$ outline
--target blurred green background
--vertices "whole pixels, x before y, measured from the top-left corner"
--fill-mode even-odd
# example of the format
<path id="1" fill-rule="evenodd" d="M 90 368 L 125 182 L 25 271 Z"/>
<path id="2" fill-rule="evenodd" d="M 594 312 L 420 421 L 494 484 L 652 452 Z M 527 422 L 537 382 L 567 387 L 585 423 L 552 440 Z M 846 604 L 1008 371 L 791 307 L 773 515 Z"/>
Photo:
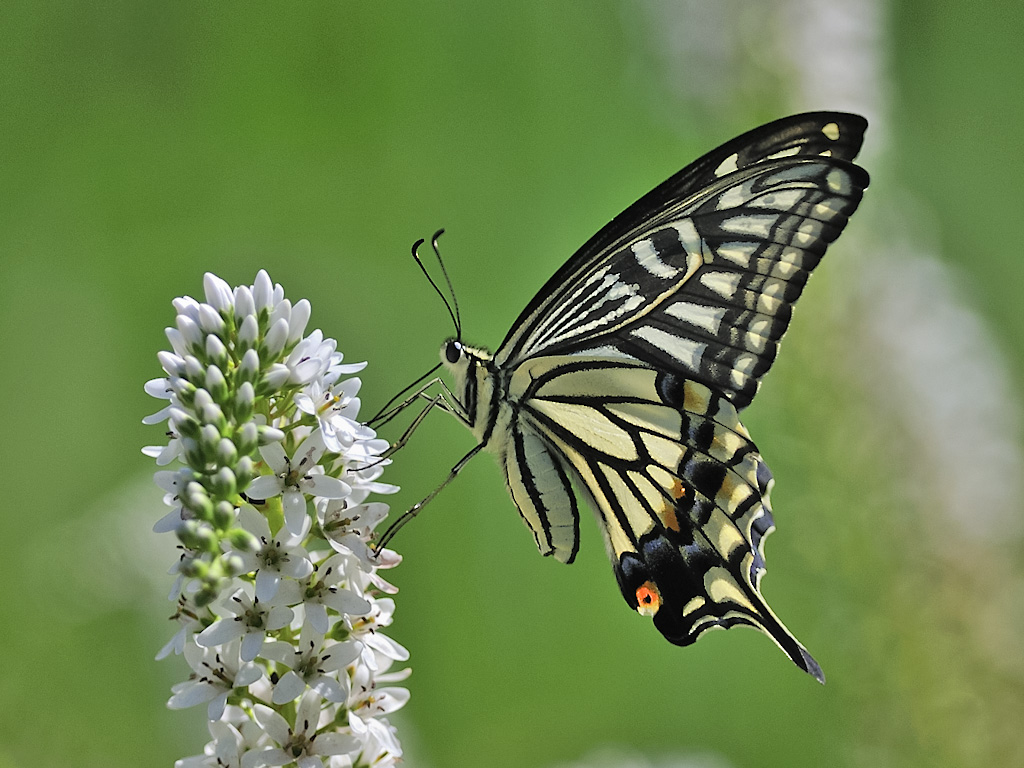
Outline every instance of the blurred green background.
<path id="1" fill-rule="evenodd" d="M 745 420 L 774 472 L 777 533 L 769 543 L 764 595 L 827 671 L 825 688 L 794 668 L 766 637 L 747 631 L 714 633 L 688 649 L 675 648 L 622 604 L 594 525 L 586 525 L 579 562 L 567 568 L 537 555 L 491 459 L 479 458 L 394 543 L 406 560 L 392 576 L 401 589 L 393 635 L 412 652 L 411 704 L 396 718 L 411 766 L 551 766 L 583 760 L 603 746 L 670 765 L 781 766 L 1024 765 L 1024 557 L 1021 545 L 1021 398 L 1024 262 L 1017 248 L 1023 175 L 1020 4 L 777 0 L 770 2 L 428 2 L 150 3 L 7 0 L 0 11 L 0 400 L 4 402 L 3 629 L 0 633 L 0 766 L 169 766 L 207 741 L 201 711 L 167 712 L 168 687 L 186 674 L 182 660 L 152 661 L 169 635 L 171 544 L 147 532 L 163 511 L 141 445 L 160 442 L 160 429 L 139 424 L 159 404 L 144 395 L 177 295 L 201 293 L 204 270 L 241 284 L 265 267 L 292 299 L 310 298 L 314 320 L 352 360 L 364 359 L 364 415 L 433 363 L 450 322 L 407 254 L 412 241 L 445 226 L 444 249 L 471 342 L 494 345 L 548 274 L 612 215 L 700 153 L 763 121 L 807 108 L 863 110 L 872 121 L 863 161 L 874 177 L 864 205 L 811 283 L 781 357 Z M 434 487 L 473 440 L 456 422 L 433 416 L 384 476 L 404 489 L 393 505 L 403 509 Z"/>

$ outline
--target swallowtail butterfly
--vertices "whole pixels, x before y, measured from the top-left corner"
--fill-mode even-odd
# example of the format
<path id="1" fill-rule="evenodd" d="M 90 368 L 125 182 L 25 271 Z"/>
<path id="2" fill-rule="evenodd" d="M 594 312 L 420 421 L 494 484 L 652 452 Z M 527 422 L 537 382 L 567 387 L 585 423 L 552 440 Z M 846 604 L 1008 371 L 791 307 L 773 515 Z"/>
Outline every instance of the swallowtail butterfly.
<path id="1" fill-rule="evenodd" d="M 778 619 L 761 595 L 760 581 L 765 571 L 764 540 L 774 528 L 769 496 L 774 479 L 737 414 L 750 403 L 775 358 L 795 301 L 830 243 L 839 236 L 869 183 L 868 173 L 851 162 L 860 148 L 867 121 L 857 115 L 822 112 L 789 116 L 747 132 L 696 160 L 618 215 L 570 258 L 527 305 L 495 353 L 463 344 L 456 311 L 457 336 L 441 346 L 441 359 L 456 381 L 448 401 L 432 400 L 459 417 L 472 431 L 479 444 L 452 471 L 449 480 L 482 448 L 497 454 L 512 498 L 541 552 L 570 564 L 579 549 L 579 511 L 573 485 L 595 511 L 623 598 L 675 644 L 688 645 L 709 629 L 748 624 L 768 634 L 799 667 L 824 683 L 821 667 Z"/>

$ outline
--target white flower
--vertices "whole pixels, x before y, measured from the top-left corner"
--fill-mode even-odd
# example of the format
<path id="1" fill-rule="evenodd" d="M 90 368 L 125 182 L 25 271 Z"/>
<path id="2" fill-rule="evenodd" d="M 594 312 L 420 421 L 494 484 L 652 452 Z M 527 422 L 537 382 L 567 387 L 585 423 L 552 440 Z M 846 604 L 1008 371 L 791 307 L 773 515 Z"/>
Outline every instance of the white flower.
<path id="1" fill-rule="evenodd" d="M 391 661 L 406 661 L 409 657 L 409 652 L 400 644 L 383 634 L 380 630 L 391 624 L 394 607 L 394 602 L 391 598 L 371 599 L 371 610 L 369 614 L 352 621 L 352 635 L 363 644 L 362 658 L 365 664 L 375 670 L 384 671 Z M 387 660 L 382 664 L 378 658 L 378 655 Z"/>
<path id="2" fill-rule="evenodd" d="M 239 642 L 234 642 L 220 649 L 203 649 L 196 645 L 188 645 L 183 654 L 194 671 L 189 680 L 172 686 L 172 696 L 166 705 L 172 709 L 181 709 L 208 702 L 208 719 L 219 720 L 223 714 L 228 696 L 235 688 L 246 687 L 260 678 L 263 673 L 259 666 L 251 662 L 239 663 Z"/>
<path id="3" fill-rule="evenodd" d="M 172 407 L 175 402 L 175 391 L 169 378 L 158 378 L 147 381 L 144 388 L 146 393 L 156 398 L 168 401 L 168 405 L 164 407 L 159 411 L 143 419 L 142 424 L 153 425 L 168 420 Z M 172 431 L 168 431 L 166 435 L 170 442 L 165 446 L 147 446 L 142 449 L 143 454 L 155 459 L 157 466 L 166 466 L 183 454 L 183 447 L 178 435 Z"/>
<path id="4" fill-rule="evenodd" d="M 172 432 L 167 433 L 170 442 L 165 446 L 146 446 L 142 449 L 142 453 L 147 456 L 155 459 L 157 466 L 165 466 L 171 463 L 182 455 L 183 451 L 183 445 L 179 438 Z"/>
<path id="5" fill-rule="evenodd" d="M 351 734 L 319 732 L 321 711 L 319 697 L 312 691 L 308 691 L 300 702 L 295 717 L 296 726 L 290 726 L 282 716 L 265 705 L 257 704 L 253 707 L 255 718 L 270 738 L 278 747 L 249 753 L 243 761 L 244 768 L 260 768 L 264 766 L 282 766 L 294 762 L 300 768 L 324 768 L 322 757 L 350 753 L 360 744 Z"/>
<path id="6" fill-rule="evenodd" d="M 408 690 L 401 688 L 377 690 L 375 697 L 367 698 L 365 705 L 359 710 L 350 710 L 348 722 L 353 735 L 362 742 L 362 762 L 371 765 L 379 765 L 379 760 L 384 757 L 398 758 L 403 754 L 394 729 L 387 720 L 379 716 L 401 708 L 409 699 Z"/>
<path id="7" fill-rule="evenodd" d="M 178 608 L 172 619 L 177 621 L 182 625 L 172 638 L 161 649 L 156 656 L 156 660 L 162 659 L 173 653 L 177 655 L 183 654 L 187 641 L 203 626 L 186 599 L 182 596 L 177 596 Z M 174 591 L 174 595 L 178 595 L 180 587 L 180 578 Z"/>
<path id="8" fill-rule="evenodd" d="M 411 670 L 407 669 L 397 673 L 375 673 L 366 666 L 358 666 L 354 669 L 350 696 L 346 704 L 349 711 L 348 720 L 352 732 L 362 743 L 361 763 L 369 765 L 391 764 L 381 762 L 386 757 L 393 760 L 402 756 L 402 749 L 396 737 L 394 728 L 381 716 L 397 710 L 406 704 L 409 698 L 408 690 L 398 687 L 377 688 L 377 682 L 396 682 L 407 678 Z"/>
<path id="9" fill-rule="evenodd" d="M 350 694 L 347 704 L 349 711 L 350 725 L 354 719 L 365 721 L 399 710 L 408 702 L 410 695 L 407 689 L 399 687 L 377 687 L 377 682 L 389 677 L 384 674 L 376 674 L 372 680 L 367 673 L 366 668 L 361 668 L 353 677 Z M 392 679 L 403 679 L 408 676 L 408 670 L 393 674 Z M 357 733 L 361 730 L 360 726 L 353 725 L 353 732 Z"/>
<path id="10" fill-rule="evenodd" d="M 179 505 L 179 498 L 184 492 L 185 487 L 192 479 L 191 473 L 186 469 L 180 470 L 167 470 L 159 471 L 154 474 L 154 481 L 165 493 L 163 500 L 165 505 L 175 507 Z"/>
<path id="11" fill-rule="evenodd" d="M 350 727 L 354 735 L 360 740 L 362 748 L 358 760 L 358 765 L 373 766 L 377 768 L 385 768 L 396 764 L 402 756 L 402 749 L 397 737 L 396 729 L 387 720 L 379 719 L 369 719 L 365 721 L 350 715 Z"/>
<path id="12" fill-rule="evenodd" d="M 264 517 L 250 505 L 242 505 L 239 510 L 239 524 L 260 542 L 256 551 L 241 551 L 237 553 L 246 572 L 256 572 L 255 585 L 255 596 L 259 601 L 270 602 L 275 596 L 283 577 L 302 580 L 313 571 L 313 566 L 305 549 L 301 545 L 302 537 L 283 530 L 275 537 L 271 536 L 269 525 Z"/>
<path id="13" fill-rule="evenodd" d="M 402 556 L 390 549 L 384 549 L 377 556 L 371 552 L 373 568 L 367 570 L 361 560 L 356 558 L 351 558 L 345 561 L 344 566 L 349 584 L 364 592 L 371 591 L 371 586 L 386 594 L 396 594 L 398 589 L 384 579 L 380 572 L 396 566 L 402 562 Z"/>
<path id="14" fill-rule="evenodd" d="M 313 381 L 316 377 L 326 381 L 326 374 L 341 362 L 341 354 L 336 352 L 336 341 L 330 338 L 324 339 L 322 332 L 315 329 L 311 334 L 300 342 L 286 359 L 285 364 L 290 372 L 289 382 L 301 385 Z M 332 384 L 336 378 L 325 383 Z"/>
<path id="15" fill-rule="evenodd" d="M 389 447 L 389 442 L 378 439 L 367 439 L 357 441 L 346 450 L 344 458 L 346 470 L 344 477 L 353 489 L 348 499 L 353 504 L 363 503 L 370 493 L 383 494 L 392 494 L 398 492 L 398 486 L 377 482 L 385 467 L 391 463 L 390 459 L 379 458 Z"/>
<path id="16" fill-rule="evenodd" d="M 180 506 L 174 506 L 165 516 L 161 518 L 154 524 L 153 529 L 155 533 L 175 532 L 184 520 L 183 511 Z"/>
<path id="17" fill-rule="evenodd" d="M 241 637 L 240 658 L 244 661 L 251 661 L 257 657 L 262 649 L 267 632 L 272 632 L 287 626 L 294 616 L 294 611 L 286 606 L 276 604 L 274 599 L 265 604 L 252 599 L 245 588 L 240 588 L 222 603 L 222 608 L 229 615 L 216 621 L 196 636 L 196 644 L 206 647 L 223 645 Z"/>
<path id="18" fill-rule="evenodd" d="M 342 364 L 343 355 L 336 351 L 337 342 L 333 339 L 325 338 L 320 330 L 314 330 L 305 338 L 300 341 L 286 359 L 285 364 L 290 373 L 289 380 L 292 384 L 304 385 L 318 378 L 325 386 L 330 387 L 342 376 L 360 371 L 366 367 L 366 363 Z"/>
<path id="19" fill-rule="evenodd" d="M 286 642 L 276 642 L 266 643 L 263 650 L 263 657 L 279 662 L 290 669 L 274 685 L 272 700 L 273 704 L 281 704 L 294 700 L 308 687 L 330 702 L 344 702 L 348 695 L 348 675 L 338 676 L 336 672 L 360 657 L 360 645 L 353 641 L 324 643 L 324 638 L 313 631 L 307 622 L 301 630 L 299 643 L 297 648 Z"/>
<path id="20" fill-rule="evenodd" d="M 360 379 L 342 379 L 366 364 L 345 364 L 335 342 L 317 329 L 303 336 L 312 312 L 308 301 L 289 302 L 282 289 L 261 269 L 251 286 L 232 287 L 211 273 L 204 276 L 204 301 L 182 296 L 173 302 L 177 315 L 165 334 L 171 349 L 157 354 L 165 375 L 147 382 L 145 389 L 164 406 L 143 421 L 151 426 L 165 422 L 166 444 L 143 449 L 163 469 L 155 474 L 169 510 L 153 529 L 176 534 L 182 546 L 171 597 L 177 601 L 178 630 L 159 654 L 182 653 L 193 671 L 188 680 L 173 686 L 169 706 L 175 709 L 206 703 L 211 739 L 202 753 L 177 761 L 178 768 L 256 768 L 281 765 L 340 768 L 364 765 L 386 768 L 401 758 L 401 747 L 386 716 L 406 703 L 409 691 L 395 685 L 410 671 L 387 672 L 393 662 L 407 659 L 408 652 L 381 632 L 390 624 L 395 603 L 376 595 L 396 590 L 377 573 L 402 559 L 391 549 L 373 556 L 374 529 L 387 514 L 387 505 L 366 500 L 371 493 L 392 493 L 398 488 L 379 481 L 389 444 L 358 420 Z M 279 496 L 281 505 L 258 503 Z"/>
<path id="21" fill-rule="evenodd" d="M 379 502 L 352 505 L 346 500 L 319 500 L 316 505 L 318 521 L 322 532 L 334 549 L 340 553 L 354 555 L 366 571 L 370 571 L 377 563 L 369 544 L 376 525 L 386 517 L 389 510 L 388 505 Z"/>
<path id="22" fill-rule="evenodd" d="M 327 610 L 330 609 L 340 616 L 352 615 L 361 616 L 368 614 L 371 609 L 371 604 L 359 594 L 337 585 L 346 579 L 344 564 L 346 558 L 339 554 L 329 558 L 316 567 L 316 571 L 302 586 L 302 603 L 306 617 L 315 632 L 322 635 L 327 633 L 330 625 Z"/>
<path id="23" fill-rule="evenodd" d="M 244 757 L 249 751 L 269 745 L 269 741 L 260 727 L 237 708 L 227 707 L 224 720 L 209 722 L 208 726 L 212 739 L 205 747 L 204 754 L 182 759 L 175 762 L 175 768 L 241 768 Z M 234 709 L 237 713 L 233 718 L 228 715 Z M 228 721 L 232 719 L 236 720 L 237 724 Z"/>
<path id="24" fill-rule="evenodd" d="M 142 423 L 148 425 L 158 424 L 168 419 L 170 408 L 174 401 L 175 390 L 171 385 L 170 379 L 165 377 L 151 379 L 144 384 L 144 391 L 151 396 L 155 398 L 168 401 L 168 405 L 164 407 L 159 411 L 143 419 Z"/>
<path id="25" fill-rule="evenodd" d="M 319 430 L 308 437 L 289 458 L 280 443 L 271 443 L 260 448 L 260 454 L 274 474 L 258 476 L 245 491 L 250 498 L 264 500 L 281 495 L 286 527 L 292 534 L 303 536 L 308 530 L 309 519 L 306 510 L 306 494 L 317 497 L 335 499 L 346 498 L 351 492 L 351 486 L 336 478 L 325 475 L 322 467 L 317 464 L 325 449 L 321 434 Z"/>
<path id="26" fill-rule="evenodd" d="M 355 396 L 362 382 L 357 378 L 350 378 L 330 388 L 320 380 L 312 380 L 303 392 L 296 393 L 294 400 L 300 410 L 315 417 L 318 421 L 324 443 L 328 451 L 341 454 L 357 440 L 373 438 L 375 434 L 372 429 L 356 421 L 361 401 Z"/>

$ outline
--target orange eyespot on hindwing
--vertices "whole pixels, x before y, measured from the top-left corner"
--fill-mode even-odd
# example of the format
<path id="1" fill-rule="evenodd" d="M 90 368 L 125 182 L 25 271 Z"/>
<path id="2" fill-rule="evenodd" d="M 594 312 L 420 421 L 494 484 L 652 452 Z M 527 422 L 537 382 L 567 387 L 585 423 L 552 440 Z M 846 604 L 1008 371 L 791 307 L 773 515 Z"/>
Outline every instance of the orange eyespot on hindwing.
<path id="1" fill-rule="evenodd" d="M 637 610 L 641 615 L 653 617 L 658 611 L 661 605 L 661 596 L 657 586 L 653 581 L 646 581 L 636 590 L 637 606 Z"/>

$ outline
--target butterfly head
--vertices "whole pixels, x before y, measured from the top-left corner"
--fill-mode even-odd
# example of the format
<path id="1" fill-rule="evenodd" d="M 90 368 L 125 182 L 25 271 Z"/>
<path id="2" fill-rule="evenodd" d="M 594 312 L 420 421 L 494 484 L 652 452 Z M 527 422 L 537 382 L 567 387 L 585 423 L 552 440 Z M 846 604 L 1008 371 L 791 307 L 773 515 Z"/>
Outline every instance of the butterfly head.
<path id="1" fill-rule="evenodd" d="M 484 349 L 467 346 L 457 338 L 448 338 L 440 348 L 440 358 L 442 363 L 456 378 L 461 388 L 464 379 L 479 366 L 487 368 L 493 356 L 490 352 Z"/>
<path id="2" fill-rule="evenodd" d="M 465 345 L 456 338 L 450 338 L 445 341 L 440 350 L 440 358 L 443 365 L 454 376 L 456 383 L 455 392 L 459 394 L 462 402 L 466 403 L 466 384 L 467 378 L 474 378 L 467 375 L 473 366 L 471 358 Z"/>
<path id="3" fill-rule="evenodd" d="M 441 348 L 441 356 L 442 362 L 446 363 L 449 367 L 457 365 L 462 359 L 464 355 L 464 345 L 458 339 L 448 339 Z"/>

